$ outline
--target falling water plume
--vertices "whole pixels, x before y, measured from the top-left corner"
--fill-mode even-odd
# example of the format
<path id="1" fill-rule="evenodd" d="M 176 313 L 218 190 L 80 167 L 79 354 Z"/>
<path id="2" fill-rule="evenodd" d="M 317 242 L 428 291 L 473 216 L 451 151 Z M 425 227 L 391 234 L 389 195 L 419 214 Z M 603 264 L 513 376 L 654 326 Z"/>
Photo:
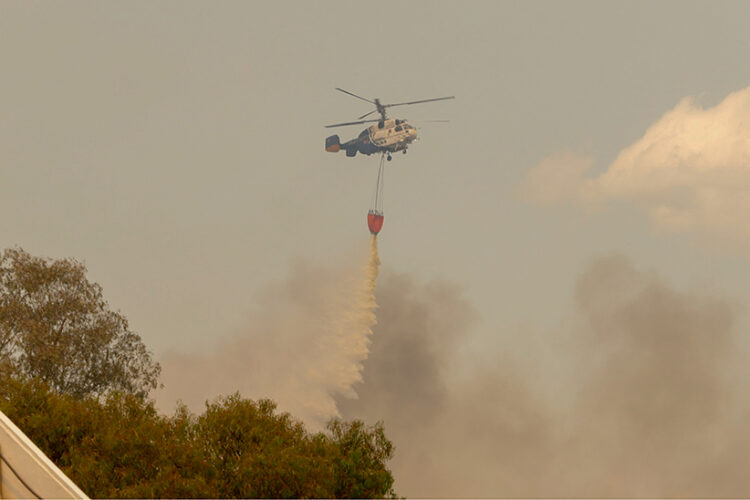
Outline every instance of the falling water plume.
<path id="1" fill-rule="evenodd" d="M 243 397 L 275 399 L 281 410 L 290 412 L 315 428 L 321 428 L 331 417 L 340 416 L 336 400 L 358 398 L 354 386 L 362 380 L 363 365 L 370 352 L 370 339 L 376 320 L 375 284 L 380 264 L 376 236 L 371 236 L 368 256 L 363 248 L 352 264 L 345 259 L 334 266 L 322 266 L 302 261 L 295 265 L 287 279 L 265 290 L 258 299 L 258 308 L 253 320 L 243 332 L 220 343 L 213 352 L 192 355 L 175 353 L 162 360 L 165 389 L 159 396 L 160 403 L 168 409 L 178 398 L 198 412 L 206 400 L 239 391 Z"/>

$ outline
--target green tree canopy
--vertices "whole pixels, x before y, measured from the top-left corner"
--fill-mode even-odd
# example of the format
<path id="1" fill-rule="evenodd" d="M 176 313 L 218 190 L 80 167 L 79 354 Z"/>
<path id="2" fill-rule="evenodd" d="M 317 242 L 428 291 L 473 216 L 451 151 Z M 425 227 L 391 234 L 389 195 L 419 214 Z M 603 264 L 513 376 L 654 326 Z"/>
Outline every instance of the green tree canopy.
<path id="1" fill-rule="evenodd" d="M 207 406 L 204 414 L 195 416 L 182 406 L 170 417 L 159 415 L 150 401 L 136 396 L 113 392 L 105 398 L 77 398 L 52 392 L 41 381 L 8 379 L 0 388 L 0 408 L 90 497 L 128 498 L 380 498 L 393 495 L 393 478 L 385 463 L 393 454 L 392 444 L 385 438 L 382 423 L 369 428 L 359 421 L 350 422 L 332 421 L 326 432 L 310 433 L 289 414 L 277 412 L 275 404 L 269 400 L 252 401 L 235 395 L 219 399 Z"/>
<path id="2" fill-rule="evenodd" d="M 92 395 L 99 396 L 115 390 L 144 396 L 157 385 L 160 368 L 137 334 L 130 331 L 126 318 L 118 312 L 111 311 L 103 297 L 100 285 L 87 281 L 85 266 L 73 259 L 51 260 L 32 256 L 21 249 L 9 249 L 0 254 L 0 368 L 26 378 L 38 378 L 46 382 L 54 391 L 81 397 Z"/>
<path id="3" fill-rule="evenodd" d="M 90 497 L 125 498 L 190 498 L 305 497 L 328 498 L 393 496 L 393 476 L 386 466 L 394 451 L 380 423 L 368 428 L 361 422 L 331 421 L 326 432 L 311 433 L 288 413 L 279 413 L 271 400 L 251 401 L 234 394 L 207 404 L 205 413 L 197 417 L 181 406 L 172 417 L 160 415 L 146 395 L 156 386 L 160 368 L 122 315 L 109 309 L 100 286 L 87 280 L 85 267 L 74 259 L 53 260 L 34 257 L 19 248 L 0 253 L 0 408 Z"/>

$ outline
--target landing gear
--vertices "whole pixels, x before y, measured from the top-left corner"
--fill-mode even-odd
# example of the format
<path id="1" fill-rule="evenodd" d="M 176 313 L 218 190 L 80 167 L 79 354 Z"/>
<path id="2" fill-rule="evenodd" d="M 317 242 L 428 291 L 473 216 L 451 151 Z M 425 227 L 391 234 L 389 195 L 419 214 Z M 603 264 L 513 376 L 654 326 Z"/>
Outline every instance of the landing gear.
<path id="1" fill-rule="evenodd" d="M 387 156 L 387 160 L 390 161 L 392 160 L 392 158 L 391 154 L 388 154 Z"/>
<path id="2" fill-rule="evenodd" d="M 407 151 L 405 148 L 403 151 L 404 156 L 406 153 L 407 155 Z"/>

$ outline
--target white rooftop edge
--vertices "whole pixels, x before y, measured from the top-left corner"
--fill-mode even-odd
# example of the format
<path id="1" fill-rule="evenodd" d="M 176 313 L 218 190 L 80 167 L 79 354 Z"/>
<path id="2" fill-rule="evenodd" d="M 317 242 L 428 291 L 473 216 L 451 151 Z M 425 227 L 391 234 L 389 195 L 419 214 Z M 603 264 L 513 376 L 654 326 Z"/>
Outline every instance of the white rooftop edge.
<path id="1" fill-rule="evenodd" d="M 39 498 L 50 498 L 71 499 L 75 498 L 88 499 L 87 495 L 81 490 L 2 412 L 0 412 L 0 499 Z"/>

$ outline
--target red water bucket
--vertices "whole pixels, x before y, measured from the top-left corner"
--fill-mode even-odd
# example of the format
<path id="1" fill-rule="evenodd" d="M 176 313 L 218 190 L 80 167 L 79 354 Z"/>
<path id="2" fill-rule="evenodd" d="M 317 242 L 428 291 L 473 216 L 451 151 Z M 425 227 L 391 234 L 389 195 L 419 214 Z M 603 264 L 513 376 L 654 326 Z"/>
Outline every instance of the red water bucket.
<path id="1" fill-rule="evenodd" d="M 384 216 L 381 212 L 374 210 L 370 210 L 367 217 L 368 227 L 372 235 L 377 235 L 381 231 L 383 224 L 384 220 Z"/>

